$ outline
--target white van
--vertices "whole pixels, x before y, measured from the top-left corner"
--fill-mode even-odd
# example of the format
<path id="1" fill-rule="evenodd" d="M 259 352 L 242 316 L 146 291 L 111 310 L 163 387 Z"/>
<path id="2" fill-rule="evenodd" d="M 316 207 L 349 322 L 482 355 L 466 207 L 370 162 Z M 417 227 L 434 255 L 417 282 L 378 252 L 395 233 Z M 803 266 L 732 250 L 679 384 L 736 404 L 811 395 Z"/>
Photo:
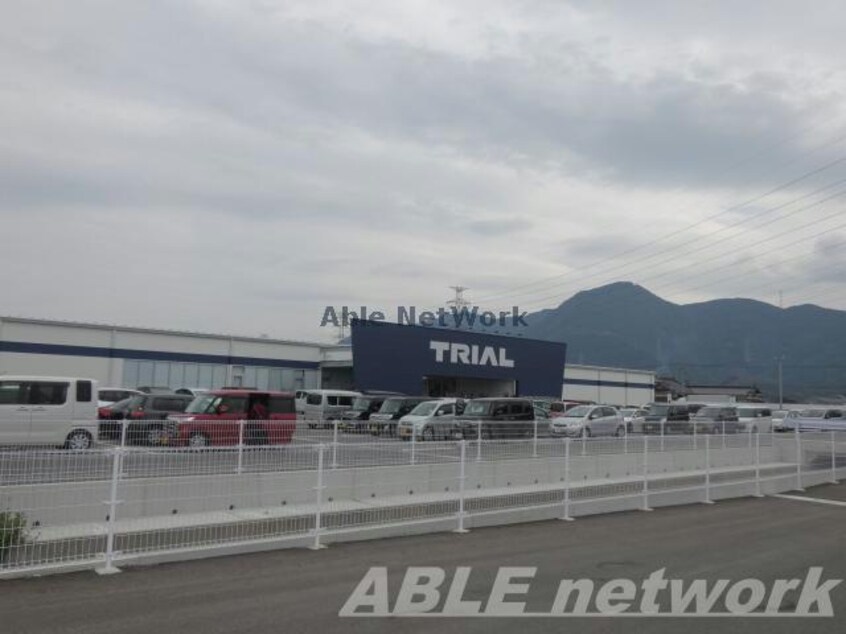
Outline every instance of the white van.
<path id="1" fill-rule="evenodd" d="M 89 449 L 97 435 L 97 382 L 91 379 L 58 377 L 26 376 L 0 376 L 0 445 L 54 445 L 76 450 Z"/>
<path id="2" fill-rule="evenodd" d="M 301 398 L 296 400 L 297 415 L 299 419 L 308 421 L 309 428 L 315 428 L 319 424 L 340 416 L 344 412 L 351 409 L 354 399 L 362 395 L 358 392 L 343 390 L 330 390 L 318 389 L 316 390 L 305 390 Z"/>

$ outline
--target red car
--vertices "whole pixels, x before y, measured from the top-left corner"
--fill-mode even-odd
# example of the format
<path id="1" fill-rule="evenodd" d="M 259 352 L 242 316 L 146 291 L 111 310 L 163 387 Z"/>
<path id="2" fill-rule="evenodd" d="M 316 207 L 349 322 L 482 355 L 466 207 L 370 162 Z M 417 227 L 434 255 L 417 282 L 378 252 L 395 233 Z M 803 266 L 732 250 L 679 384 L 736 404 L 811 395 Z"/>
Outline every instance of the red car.
<path id="1" fill-rule="evenodd" d="M 293 393 L 242 389 L 218 389 L 197 396 L 189 405 L 184 414 L 171 416 L 170 444 L 178 446 L 201 447 L 239 444 L 243 420 L 243 441 L 245 445 L 287 444 L 291 442 L 296 426 L 295 398 Z"/>

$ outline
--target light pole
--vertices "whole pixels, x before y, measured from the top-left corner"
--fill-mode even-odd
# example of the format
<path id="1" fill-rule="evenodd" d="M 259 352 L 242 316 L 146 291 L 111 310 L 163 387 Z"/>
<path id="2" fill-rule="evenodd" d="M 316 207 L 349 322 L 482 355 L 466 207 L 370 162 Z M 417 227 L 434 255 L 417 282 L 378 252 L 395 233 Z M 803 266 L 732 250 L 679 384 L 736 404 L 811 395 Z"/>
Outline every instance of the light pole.
<path id="1" fill-rule="evenodd" d="M 778 365 L 778 382 L 779 404 L 779 409 L 783 409 L 783 362 L 784 356 L 780 354 L 777 359 Z"/>

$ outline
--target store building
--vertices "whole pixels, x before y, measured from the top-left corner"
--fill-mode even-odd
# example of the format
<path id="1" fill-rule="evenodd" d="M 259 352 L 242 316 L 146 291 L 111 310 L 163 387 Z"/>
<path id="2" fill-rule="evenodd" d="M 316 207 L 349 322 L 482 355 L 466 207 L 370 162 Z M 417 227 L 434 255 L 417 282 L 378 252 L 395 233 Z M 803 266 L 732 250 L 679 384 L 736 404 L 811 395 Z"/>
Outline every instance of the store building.
<path id="1" fill-rule="evenodd" d="M 618 405 L 639 405 L 654 401 L 655 373 L 645 371 L 566 364 L 566 344 L 454 330 L 381 324 L 374 328 L 354 330 L 352 346 L 255 337 L 246 337 L 0 316 L 0 374 L 57 375 L 82 376 L 98 380 L 102 386 L 140 387 L 145 386 L 214 388 L 226 385 L 282 390 L 319 388 L 378 389 L 417 394 L 518 395 L 553 396 Z"/>
<path id="2" fill-rule="evenodd" d="M 352 344 L 354 384 L 358 390 L 382 390 L 413 394 L 468 397 L 489 396 L 560 396 L 566 356 L 566 344 L 461 330 L 404 325 L 390 323 L 354 321 L 352 325 Z"/>

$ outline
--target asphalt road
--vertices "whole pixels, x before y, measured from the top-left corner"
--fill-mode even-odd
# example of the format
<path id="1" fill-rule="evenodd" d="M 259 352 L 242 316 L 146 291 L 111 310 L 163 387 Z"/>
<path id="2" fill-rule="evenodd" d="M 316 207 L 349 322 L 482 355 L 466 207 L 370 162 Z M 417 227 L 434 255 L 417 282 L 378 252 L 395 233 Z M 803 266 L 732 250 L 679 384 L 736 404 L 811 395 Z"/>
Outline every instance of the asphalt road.
<path id="1" fill-rule="evenodd" d="M 583 518 L 571 523 L 548 522 L 475 530 L 465 535 L 443 534 L 334 545 L 323 551 L 286 550 L 143 568 L 129 568 L 119 575 L 101 578 L 92 572 L 0 582 L 0 628 L 5 632 L 111 634 L 165 632 L 196 633 L 349 632 L 619 632 L 764 632 L 768 634 L 842 632 L 846 623 L 846 588 L 843 583 L 831 593 L 835 618 L 664 619 L 593 619 L 488 618 L 482 619 L 340 618 L 337 613 L 370 566 L 387 566 L 392 606 L 406 566 L 439 566 L 451 575 L 457 565 L 473 567 L 464 598 L 486 600 L 499 566 L 533 566 L 538 568 L 527 598 L 527 610 L 548 610 L 560 579 L 588 578 L 599 584 L 616 577 L 640 581 L 659 568 L 666 568 L 666 577 L 681 579 L 759 579 L 767 584 L 778 578 L 804 578 L 810 566 L 824 566 L 824 579 L 846 578 L 846 507 L 774 498 L 725 501 L 712 506 L 701 505 Z M 811 495 L 843 499 L 844 485 L 815 489 Z M 788 594 L 786 608 L 796 600 Z"/>

